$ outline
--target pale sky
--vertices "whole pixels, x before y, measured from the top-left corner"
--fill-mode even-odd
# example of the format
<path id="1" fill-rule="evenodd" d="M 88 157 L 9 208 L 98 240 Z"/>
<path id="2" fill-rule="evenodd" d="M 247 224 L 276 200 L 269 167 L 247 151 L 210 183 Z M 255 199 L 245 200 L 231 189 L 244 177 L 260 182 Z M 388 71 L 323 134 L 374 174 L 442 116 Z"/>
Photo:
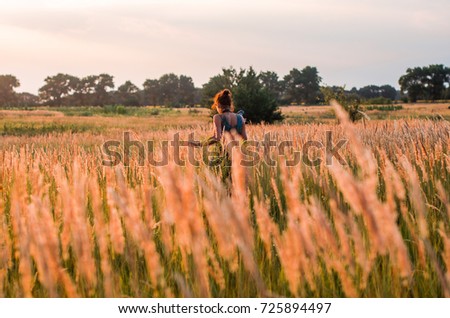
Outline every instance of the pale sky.
<path id="1" fill-rule="evenodd" d="M 233 66 L 237 68 L 252 66 L 258 71 L 273 70 L 283 77 L 293 67 L 300 69 L 308 65 L 317 67 L 324 84 L 362 87 L 369 84 L 398 86 L 398 79 L 408 67 L 442 64 L 450 66 L 450 0 L 214 0 L 0 0 L 0 74 L 13 74 L 21 81 L 19 90 L 34 93 L 43 85 L 45 77 L 61 72 L 81 77 L 105 72 L 114 76 L 116 87 L 128 80 L 139 86 L 148 78 L 159 78 L 162 74 L 171 72 L 191 76 L 198 87 L 220 72 L 222 67 Z"/>

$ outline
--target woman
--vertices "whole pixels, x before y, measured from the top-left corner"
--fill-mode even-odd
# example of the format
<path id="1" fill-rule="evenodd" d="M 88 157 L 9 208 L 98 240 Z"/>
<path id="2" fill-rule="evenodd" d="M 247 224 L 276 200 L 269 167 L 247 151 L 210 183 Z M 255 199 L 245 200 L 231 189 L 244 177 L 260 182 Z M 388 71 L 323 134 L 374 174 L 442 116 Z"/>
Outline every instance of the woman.
<path id="1" fill-rule="evenodd" d="M 218 114 L 214 115 L 213 119 L 214 131 L 214 135 L 208 139 L 205 143 L 197 142 L 190 142 L 191 145 L 196 146 L 201 146 L 214 144 L 220 142 L 223 136 L 223 132 L 230 132 L 233 130 L 242 137 L 243 140 L 247 140 L 247 136 L 245 126 L 245 121 L 242 115 L 233 113 L 234 107 L 230 90 L 224 89 L 216 94 L 214 98 L 214 103 L 212 108 L 217 110 Z"/>
<path id="2" fill-rule="evenodd" d="M 237 114 L 233 113 L 234 107 L 230 90 L 224 89 L 216 94 L 214 98 L 214 103 L 212 108 L 217 110 L 218 114 L 213 116 L 213 135 L 204 142 L 190 142 L 191 145 L 196 147 L 212 145 L 216 145 L 215 155 L 207 158 L 208 165 L 221 174 L 222 180 L 225 184 L 231 184 L 231 163 L 232 165 L 231 154 L 226 149 L 224 150 L 221 142 L 224 132 L 230 133 L 234 130 L 243 140 L 247 140 L 245 121 L 241 114 Z"/>
<path id="3" fill-rule="evenodd" d="M 218 114 L 214 115 L 213 119 L 214 127 L 214 135 L 212 138 L 217 141 L 221 139 L 224 131 L 230 132 L 234 129 L 245 141 L 247 138 L 245 126 L 245 122 L 242 115 L 233 113 L 234 107 L 230 90 L 224 89 L 215 95 L 214 102 L 212 108 L 217 110 Z"/>

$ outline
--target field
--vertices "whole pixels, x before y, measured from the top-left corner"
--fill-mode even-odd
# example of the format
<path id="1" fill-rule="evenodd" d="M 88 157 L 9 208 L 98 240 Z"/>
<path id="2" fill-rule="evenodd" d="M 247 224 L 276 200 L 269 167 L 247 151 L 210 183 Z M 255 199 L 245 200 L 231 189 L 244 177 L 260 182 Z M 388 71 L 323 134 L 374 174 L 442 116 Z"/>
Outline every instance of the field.
<path id="1" fill-rule="evenodd" d="M 0 110 L 0 297 L 353 297 L 450 297 L 450 130 L 448 105 L 404 105 L 398 110 L 375 109 L 367 112 L 371 119 L 352 125 L 339 107 L 284 107 L 285 124 L 248 126 L 249 142 L 240 145 L 251 149 L 251 155 L 233 147 L 230 168 L 223 162 L 214 167 L 201 149 L 175 146 L 176 137 L 186 141 L 191 132 L 201 141 L 211 134 L 208 110 L 146 108 L 123 110 L 75 109 Z M 102 164 L 115 156 L 105 156 L 103 144 L 116 140 L 119 144 L 115 149 L 122 159 L 114 167 Z M 152 164 L 151 160 L 159 161 L 167 158 L 167 164 Z M 134 146 L 126 148 L 125 138 L 130 138 Z M 164 141 L 169 142 L 167 152 Z"/>
<path id="2" fill-rule="evenodd" d="M 441 116 L 443 119 L 450 120 L 450 103 L 438 103 L 432 104 L 418 103 L 416 104 L 370 105 L 364 105 L 364 111 L 370 120 L 401 119 L 435 119 Z M 287 117 L 287 121 L 293 123 L 310 123 L 331 122 L 335 121 L 335 117 L 334 112 L 331 106 L 291 106 L 287 107 L 281 107 L 282 111 Z"/>

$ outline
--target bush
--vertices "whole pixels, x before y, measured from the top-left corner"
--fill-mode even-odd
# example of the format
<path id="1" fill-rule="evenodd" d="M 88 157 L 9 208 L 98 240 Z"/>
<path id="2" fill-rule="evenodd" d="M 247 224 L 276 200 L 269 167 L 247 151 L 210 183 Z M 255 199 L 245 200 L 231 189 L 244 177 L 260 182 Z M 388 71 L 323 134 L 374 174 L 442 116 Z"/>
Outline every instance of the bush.
<path id="1" fill-rule="evenodd" d="M 120 105 L 116 107 L 116 113 L 121 115 L 125 115 L 127 112 L 126 108 L 124 106 Z"/>
<path id="2" fill-rule="evenodd" d="M 372 98 L 368 99 L 364 102 L 365 104 L 374 105 L 390 105 L 394 102 L 391 99 L 382 97 L 375 97 L 377 98 Z"/>
<path id="3" fill-rule="evenodd" d="M 155 116 L 159 115 L 160 113 L 159 109 L 155 108 L 154 108 L 150 110 L 149 113 L 150 115 Z"/>
<path id="4" fill-rule="evenodd" d="M 210 79 L 208 83 L 204 85 L 204 99 L 205 103 L 209 103 L 217 92 L 225 88 L 229 88 L 232 92 L 236 111 L 243 110 L 245 118 L 251 123 L 258 123 L 262 122 L 271 123 L 278 120 L 282 120 L 283 117 L 276 102 L 276 97 L 267 89 L 261 83 L 259 77 L 251 66 L 248 70 L 242 69 L 238 72 L 233 69 L 223 69 L 223 75 L 218 75 Z"/>
<path id="5" fill-rule="evenodd" d="M 352 93 L 346 93 L 344 87 L 340 87 L 335 89 L 328 87 L 322 87 L 321 90 L 325 100 L 328 104 L 332 100 L 336 100 L 347 112 L 351 121 L 354 122 L 363 118 L 364 113 L 361 111 L 360 102 L 361 104 L 359 95 Z"/>
<path id="6" fill-rule="evenodd" d="M 401 105 L 380 105 L 376 106 L 370 105 L 372 106 L 368 106 L 367 105 L 366 110 L 372 111 L 370 110 L 388 111 L 394 111 L 403 109 L 403 106 Z"/>
<path id="7" fill-rule="evenodd" d="M 236 111 L 244 110 L 246 119 L 252 123 L 261 123 L 259 122 L 272 123 L 275 121 L 282 120 L 283 118 L 276 102 L 276 98 L 266 89 L 262 85 L 259 80 L 259 78 L 255 71 L 250 67 L 249 71 L 241 70 L 238 76 L 237 86 L 234 91 L 234 100 L 236 108 Z"/>

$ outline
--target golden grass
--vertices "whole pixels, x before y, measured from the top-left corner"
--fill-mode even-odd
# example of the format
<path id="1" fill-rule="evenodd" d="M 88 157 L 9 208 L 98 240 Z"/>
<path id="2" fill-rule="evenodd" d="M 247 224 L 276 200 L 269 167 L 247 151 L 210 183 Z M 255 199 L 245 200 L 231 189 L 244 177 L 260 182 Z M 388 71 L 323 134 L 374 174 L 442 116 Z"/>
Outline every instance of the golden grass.
<path id="1" fill-rule="evenodd" d="M 330 166 L 323 160 L 318 166 L 310 167 L 301 163 L 292 167 L 287 164 L 293 153 L 282 154 L 273 147 L 269 155 L 278 163 L 274 168 L 261 161 L 249 168 L 239 164 L 244 155 L 235 149 L 232 156 L 231 185 L 222 183 L 221 169 L 212 169 L 203 163 L 196 167 L 188 164 L 184 167 L 176 166 L 171 155 L 167 167 L 138 166 L 137 156 L 132 156 L 129 166 L 103 167 L 100 146 L 110 138 L 121 140 L 121 128 L 132 128 L 136 140 L 170 140 L 177 131 L 184 140 L 193 129 L 200 139 L 210 134 L 210 125 L 189 122 L 188 128 L 177 128 L 178 121 L 164 130 L 149 130 L 137 119 L 124 119 L 113 124 L 106 119 L 88 118 L 106 127 L 104 131 L 90 132 L 3 137 L 0 144 L 0 296 L 13 297 L 171 297 L 175 296 L 230 297 L 284 296 L 309 297 L 450 297 L 450 125 L 445 121 L 413 120 L 384 121 L 350 124 L 336 105 L 341 124 L 258 126 L 249 126 L 249 139 L 262 141 L 267 131 L 278 141 L 291 140 L 294 149 L 300 150 L 309 139 L 326 144 L 327 131 L 331 131 L 334 146 L 341 138 L 349 141 L 341 153 L 348 165 L 341 165 L 335 158 Z M 324 160 L 326 155 L 322 148 L 313 152 Z M 181 157 L 188 158 L 187 148 L 182 148 Z M 161 155 L 159 145 L 154 151 Z"/>
<path id="2" fill-rule="evenodd" d="M 406 103 L 401 103 L 402 109 L 393 111 L 373 110 L 365 110 L 369 105 L 363 105 L 362 108 L 366 115 L 372 120 L 399 119 L 411 119 L 415 118 L 428 119 L 435 119 L 438 115 L 448 120 L 450 119 L 450 103 L 416 103 L 412 104 Z M 330 123 L 335 121 L 335 116 L 332 106 L 283 106 L 285 107 L 280 107 L 288 122 L 319 122 Z M 395 104 L 392 106 L 400 106 Z"/>

